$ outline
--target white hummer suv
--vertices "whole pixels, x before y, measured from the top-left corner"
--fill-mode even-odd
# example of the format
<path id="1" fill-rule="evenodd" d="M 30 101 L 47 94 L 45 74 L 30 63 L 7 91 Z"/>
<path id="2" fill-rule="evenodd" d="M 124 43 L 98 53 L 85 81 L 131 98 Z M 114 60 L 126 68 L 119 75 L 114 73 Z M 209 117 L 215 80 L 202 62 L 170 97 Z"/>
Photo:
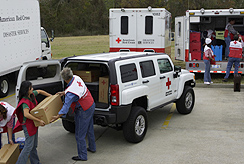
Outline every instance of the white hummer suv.
<path id="1" fill-rule="evenodd" d="M 189 114 L 192 110 L 194 105 L 195 99 L 193 88 L 195 84 L 194 74 L 173 65 L 169 55 L 163 54 L 140 52 L 118 52 L 114 53 L 105 53 L 79 56 L 69 57 L 64 59 L 60 62 L 56 60 L 46 61 L 38 61 L 24 64 L 20 71 L 16 88 L 17 98 L 20 85 L 23 80 L 28 80 L 32 82 L 34 89 L 42 89 L 54 94 L 59 91 L 65 89 L 66 85 L 62 80 L 59 73 L 63 67 L 70 67 L 75 74 L 78 71 L 90 71 L 95 70 L 99 73 L 93 76 L 99 76 L 99 77 L 92 77 L 94 81 L 85 82 L 95 101 L 96 105 L 96 109 L 94 115 L 94 123 L 99 125 L 115 127 L 123 130 L 124 136 L 127 141 L 135 143 L 142 141 L 147 131 L 148 125 L 147 113 L 155 109 L 160 108 L 170 103 L 176 103 L 177 111 L 182 114 Z M 64 128 L 71 132 L 75 131 L 74 113 L 70 110 L 66 117 L 62 120 Z M 99 88 L 101 92 L 98 79 L 101 77 L 107 77 L 109 84 L 105 91 L 105 100 L 101 101 L 99 97 Z M 40 96 L 37 101 L 40 101 L 44 98 Z"/>

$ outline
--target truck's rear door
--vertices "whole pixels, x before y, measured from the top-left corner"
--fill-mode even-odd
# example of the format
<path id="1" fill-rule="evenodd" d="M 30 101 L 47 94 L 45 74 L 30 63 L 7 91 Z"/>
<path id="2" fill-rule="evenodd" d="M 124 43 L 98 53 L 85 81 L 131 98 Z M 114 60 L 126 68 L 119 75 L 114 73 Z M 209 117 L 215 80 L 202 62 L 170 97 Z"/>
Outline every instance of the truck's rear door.
<path id="1" fill-rule="evenodd" d="M 19 72 L 16 88 L 16 103 L 18 102 L 18 98 L 20 86 L 23 80 L 24 81 L 29 81 L 32 83 L 34 90 L 39 89 L 45 90 L 46 91 L 51 94 L 54 94 L 58 92 L 63 90 L 63 82 L 60 75 L 61 67 L 61 65 L 58 60 L 44 60 L 42 61 L 36 61 L 32 62 L 24 63 Z M 45 97 L 41 95 L 37 97 L 37 101 L 39 102 L 45 98 Z"/>
<path id="2" fill-rule="evenodd" d="M 154 51 L 156 47 L 158 51 L 161 52 L 163 51 L 158 48 L 162 47 L 163 43 L 163 37 L 166 29 L 164 29 L 164 21 L 165 21 L 163 13 L 160 9 L 153 9 L 152 12 L 150 12 L 146 9 L 147 10 L 138 10 L 136 17 L 136 26 L 137 24 L 136 30 L 136 34 L 137 40 L 136 45 L 137 51 Z"/>
<path id="3" fill-rule="evenodd" d="M 109 31 L 110 39 L 110 52 L 123 51 L 135 51 L 137 39 L 136 41 L 136 13 L 134 10 L 130 9 L 123 9 L 124 10 L 118 9 L 110 9 L 110 27 Z"/>
<path id="4" fill-rule="evenodd" d="M 185 17 L 176 17 L 175 20 L 175 59 L 179 60 L 183 60 L 184 62 L 185 58 L 185 38 L 186 34 L 185 33 L 186 29 L 185 31 Z"/>

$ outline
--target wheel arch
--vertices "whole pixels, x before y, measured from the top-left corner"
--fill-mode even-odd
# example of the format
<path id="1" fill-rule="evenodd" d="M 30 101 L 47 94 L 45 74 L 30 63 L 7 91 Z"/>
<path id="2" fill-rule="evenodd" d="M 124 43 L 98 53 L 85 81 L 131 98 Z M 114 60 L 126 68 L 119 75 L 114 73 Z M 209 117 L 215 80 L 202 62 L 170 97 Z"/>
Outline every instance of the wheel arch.
<path id="1" fill-rule="evenodd" d="M 133 100 L 132 105 L 132 107 L 137 106 L 139 106 L 145 109 L 146 110 L 148 106 L 148 100 L 146 95 L 139 97 Z"/>
<path id="2" fill-rule="evenodd" d="M 185 86 L 189 86 L 193 88 L 194 86 L 195 88 L 195 81 L 193 80 L 187 80 L 189 81 L 185 81 L 184 84 L 185 85 L 179 85 L 178 94 L 177 93 L 177 98 L 178 100 L 181 96 L 184 90 Z M 178 83 L 180 84 L 183 82 Z"/>

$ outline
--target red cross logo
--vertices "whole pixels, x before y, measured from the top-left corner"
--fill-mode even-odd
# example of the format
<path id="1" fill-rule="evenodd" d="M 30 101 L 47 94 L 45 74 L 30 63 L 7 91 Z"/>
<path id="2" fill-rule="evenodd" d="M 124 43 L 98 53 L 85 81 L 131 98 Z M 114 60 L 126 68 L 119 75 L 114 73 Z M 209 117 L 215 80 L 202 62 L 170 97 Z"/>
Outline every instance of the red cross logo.
<path id="1" fill-rule="evenodd" d="M 167 82 L 166 83 L 166 87 L 167 85 L 169 90 L 170 89 L 171 81 L 170 82 L 169 77 Z"/>
<path id="2" fill-rule="evenodd" d="M 102 83 L 104 86 L 106 82 L 103 80 Z"/>
<path id="3" fill-rule="evenodd" d="M 84 87 L 80 84 L 82 83 L 77 81 L 79 87 Z"/>
<path id="4" fill-rule="evenodd" d="M 122 40 L 118 37 L 116 41 L 116 42 L 120 43 L 121 41 Z"/>
<path id="5" fill-rule="evenodd" d="M 1 102 L 0 104 L 4 106 L 7 105 L 5 103 Z"/>

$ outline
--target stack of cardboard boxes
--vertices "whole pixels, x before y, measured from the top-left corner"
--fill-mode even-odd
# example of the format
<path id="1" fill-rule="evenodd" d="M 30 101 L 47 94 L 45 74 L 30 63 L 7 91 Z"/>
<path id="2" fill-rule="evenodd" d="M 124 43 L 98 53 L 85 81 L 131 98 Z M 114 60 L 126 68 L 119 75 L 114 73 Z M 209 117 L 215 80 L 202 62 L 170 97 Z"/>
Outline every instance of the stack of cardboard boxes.
<path id="1" fill-rule="evenodd" d="M 98 82 L 99 87 L 98 92 L 98 96 L 96 90 L 93 89 L 97 87 L 95 87 L 90 84 L 87 84 L 88 89 L 89 88 L 91 88 L 94 90 L 89 89 L 95 101 L 95 102 L 108 103 L 108 92 L 109 82 L 109 78 L 108 76 L 100 77 L 100 70 L 98 69 L 93 69 L 95 70 L 83 71 L 79 70 L 74 70 L 73 72 L 74 74 L 79 76 L 84 82 L 93 83 L 98 81 L 99 83 Z"/>

